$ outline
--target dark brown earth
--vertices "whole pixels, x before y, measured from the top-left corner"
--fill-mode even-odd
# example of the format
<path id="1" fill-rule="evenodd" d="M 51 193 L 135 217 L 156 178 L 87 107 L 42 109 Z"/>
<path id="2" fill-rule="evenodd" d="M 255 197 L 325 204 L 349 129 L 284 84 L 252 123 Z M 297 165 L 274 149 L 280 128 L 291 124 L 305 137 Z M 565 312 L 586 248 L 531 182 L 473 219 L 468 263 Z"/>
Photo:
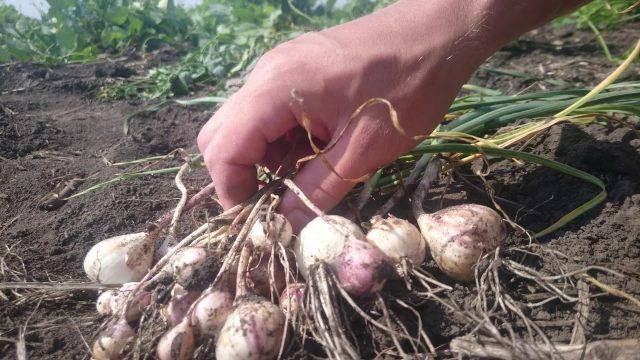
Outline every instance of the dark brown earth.
<path id="1" fill-rule="evenodd" d="M 195 151 L 195 136 L 211 112 L 171 106 L 155 113 L 135 117 L 128 137 L 122 131 L 123 119 L 139 108 L 139 104 L 122 101 L 95 100 L 96 91 L 104 82 L 144 70 L 130 62 L 120 61 L 46 69 L 39 65 L 21 64 L 0 65 L 0 282 L 23 281 L 83 281 L 82 260 L 89 248 L 99 240 L 111 236 L 143 230 L 147 224 L 175 206 L 179 193 L 173 183 L 173 175 L 148 176 L 122 182 L 73 200 L 54 210 L 42 210 L 43 199 L 73 179 L 86 179 L 78 186 L 81 190 L 124 171 L 142 169 L 141 164 L 127 168 L 107 166 L 107 162 L 117 162 L 164 154 L 178 148 Z M 612 125 L 592 125 L 582 128 L 563 124 L 553 128 L 528 146 L 528 151 L 564 162 L 595 175 L 605 182 L 609 195 L 603 204 L 561 230 L 543 239 L 544 244 L 567 255 L 572 263 L 586 265 L 598 264 L 636 275 L 622 279 L 598 278 L 618 286 L 636 297 L 640 296 L 640 140 L 634 130 Z M 90 357 L 87 347 L 101 321 L 94 309 L 95 291 L 52 292 L 48 291 L 0 290 L 0 358 L 13 358 L 20 329 L 24 328 L 29 358 L 77 359 Z M 528 35 L 504 49 L 486 63 L 486 67 L 528 73 L 530 78 L 500 75 L 486 68 L 478 71 L 470 82 L 512 94 L 527 89 L 551 88 L 542 79 L 564 80 L 567 86 L 594 85 L 616 67 L 604 57 L 592 34 L 564 28 L 547 28 Z M 539 230 L 598 193 L 593 186 L 547 169 L 529 165 L 520 166 L 508 161 L 494 161 L 488 178 L 498 196 L 519 204 L 505 204 L 504 208 L 518 223 L 529 229 Z M 628 302 L 604 296 L 594 301 L 589 317 L 587 339 L 639 337 L 640 333 L 640 310 Z M 454 336 L 462 335 L 461 327 L 439 316 L 438 308 L 428 307 L 428 332 L 437 344 L 445 343 Z M 605 34 L 613 53 L 620 56 L 629 47 L 640 29 L 640 22 Z M 569 319 L 562 315 L 574 307 L 552 302 L 530 314 L 535 321 Z M 485 195 L 458 181 L 448 187 L 446 199 L 466 199 L 487 202 Z M 573 324 L 565 323 L 544 328 L 553 341 L 568 342 Z M 205 170 L 195 170 L 187 176 L 186 182 L 193 191 L 208 182 Z M 454 296 L 464 299 L 473 296 L 471 287 L 457 285 Z M 180 165 L 179 158 L 146 165 L 151 169 Z M 640 80 L 640 72 L 637 66 L 623 75 L 624 80 Z"/>

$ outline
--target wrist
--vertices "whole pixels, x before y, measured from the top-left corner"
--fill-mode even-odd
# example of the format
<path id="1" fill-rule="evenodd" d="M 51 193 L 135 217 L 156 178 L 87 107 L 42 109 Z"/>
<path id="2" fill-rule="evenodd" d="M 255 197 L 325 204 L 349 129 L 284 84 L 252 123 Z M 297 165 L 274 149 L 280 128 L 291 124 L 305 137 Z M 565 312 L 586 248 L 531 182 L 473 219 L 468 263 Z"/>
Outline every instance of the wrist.
<path id="1" fill-rule="evenodd" d="M 336 27 L 343 30 L 346 42 L 359 45 L 361 53 L 368 56 L 368 50 L 374 55 L 382 51 L 417 60 L 424 57 L 444 59 L 454 63 L 459 70 L 473 70 L 496 51 L 526 32 L 535 28 L 590 1 L 590 0 L 539 0 L 533 1 L 517 0 L 400 0 L 389 6 L 361 19 Z"/>
<path id="2" fill-rule="evenodd" d="M 478 0 L 478 13 L 481 20 L 481 25 L 482 31 L 478 33 L 480 43 L 487 43 L 491 45 L 491 49 L 494 53 L 501 47 L 514 40 L 526 32 L 541 26 L 555 18 L 565 14 L 591 1 L 592 0 L 538 0 L 534 1 L 502 0 Z"/>

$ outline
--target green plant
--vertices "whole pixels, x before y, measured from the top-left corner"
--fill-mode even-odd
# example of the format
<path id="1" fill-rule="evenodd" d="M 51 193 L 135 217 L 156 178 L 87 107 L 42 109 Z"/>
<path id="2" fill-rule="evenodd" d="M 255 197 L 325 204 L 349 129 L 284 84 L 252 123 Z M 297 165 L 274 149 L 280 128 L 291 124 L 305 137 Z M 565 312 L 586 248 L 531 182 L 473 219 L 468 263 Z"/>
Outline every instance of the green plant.
<path id="1" fill-rule="evenodd" d="M 98 96 L 112 98 L 164 99 L 186 95 L 199 85 L 218 86 L 229 78 L 238 76 L 244 71 L 251 68 L 259 56 L 279 43 L 292 38 L 308 30 L 317 30 L 361 16 L 382 6 L 387 2 L 380 0 L 355 0 L 348 2 L 342 7 L 337 7 L 335 1 L 324 2 L 313 0 L 282 1 L 270 0 L 259 1 L 239 0 L 216 1 L 206 0 L 191 12 L 191 28 L 190 33 L 196 44 L 195 48 L 183 57 L 179 63 L 159 67 L 151 70 L 141 79 L 133 81 L 123 81 L 103 89 Z M 219 86 L 215 94 L 219 96 L 224 96 L 223 86 Z"/>
<path id="2" fill-rule="evenodd" d="M 0 3 L 0 63 L 14 60 L 35 62 L 50 65 L 69 62 L 83 62 L 123 54 L 143 54 L 167 44 L 183 57 L 177 63 L 152 69 L 143 77 L 104 88 L 100 95 L 104 97 L 149 99 L 166 98 L 185 95 L 198 84 L 213 85 L 250 67 L 257 57 L 280 42 L 291 38 L 307 30 L 319 29 L 340 23 L 365 14 L 385 4 L 385 0 L 353 0 L 338 8 L 336 1 L 302 0 L 205 0 L 196 8 L 187 10 L 174 4 L 173 0 L 47 0 L 49 7 L 39 20 L 20 15 L 13 7 Z"/>
<path id="3" fill-rule="evenodd" d="M 157 1 L 145 0 L 138 1 L 128 0 L 47 0 L 50 9 L 39 20 L 28 18 L 17 13 L 12 7 L 5 5 L 0 6 L 0 54 L 0 59 L 4 61 L 14 60 L 39 62 L 50 65 L 73 61 L 88 61 L 100 56 L 116 55 L 132 50 L 145 51 L 152 50 L 164 43 L 180 48 L 190 44 L 196 40 L 191 37 L 191 20 L 184 9 L 173 5 L 173 1 L 168 1 L 161 7 Z"/>
<path id="4" fill-rule="evenodd" d="M 558 19 L 555 23 L 560 25 L 567 24 L 574 24 L 579 28 L 589 28 L 595 35 L 598 43 L 609 60 L 614 60 L 614 59 L 605 40 L 599 29 L 621 26 L 629 22 L 640 18 L 640 2 L 637 0 L 595 0 L 580 8 L 571 14 Z"/>
<path id="5" fill-rule="evenodd" d="M 556 23 L 563 24 L 574 24 L 580 28 L 588 27 L 590 23 L 598 27 L 603 28 L 614 27 L 639 18 L 640 16 L 640 7 L 637 0 L 595 0 L 578 9 L 574 12 L 557 20 Z"/>

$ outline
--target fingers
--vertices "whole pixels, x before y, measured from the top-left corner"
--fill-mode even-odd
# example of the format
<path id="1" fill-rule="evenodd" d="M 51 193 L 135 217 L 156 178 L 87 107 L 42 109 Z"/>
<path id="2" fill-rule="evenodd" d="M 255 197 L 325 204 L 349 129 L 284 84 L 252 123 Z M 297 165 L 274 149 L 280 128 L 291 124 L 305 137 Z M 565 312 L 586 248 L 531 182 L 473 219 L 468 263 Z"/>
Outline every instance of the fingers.
<path id="1" fill-rule="evenodd" d="M 314 153 L 307 139 L 307 135 L 302 127 L 298 127 L 289 131 L 275 142 L 269 144 L 264 158 L 260 163 L 261 166 L 266 166 L 273 174 L 283 175 L 294 169 L 298 160 Z M 322 140 L 316 139 L 316 144 L 323 144 Z"/>
<path id="2" fill-rule="evenodd" d="M 378 165 L 368 157 L 362 155 L 361 146 L 355 136 L 345 136 L 324 156 L 334 167 L 338 174 L 332 171 L 320 158 L 316 158 L 305 164 L 293 180 L 296 184 L 312 202 L 322 210 L 327 211 L 335 207 L 356 184 L 356 183 L 347 179 L 360 177 L 367 174 Z M 290 221 L 295 231 L 300 231 L 304 225 L 316 216 L 292 191 L 286 191 L 279 209 Z M 351 141 L 352 137 L 356 141 Z"/>
<path id="3" fill-rule="evenodd" d="M 224 207 L 228 208 L 245 200 L 257 191 L 256 169 L 255 165 L 265 157 L 268 143 L 273 142 L 292 128 L 296 126 L 296 122 L 288 106 L 288 102 L 286 98 L 281 99 L 275 98 L 265 91 L 255 91 L 251 88 L 245 87 L 233 96 L 212 118 L 202 130 L 198 138 L 198 143 L 206 165 L 210 173 L 220 201 Z"/>

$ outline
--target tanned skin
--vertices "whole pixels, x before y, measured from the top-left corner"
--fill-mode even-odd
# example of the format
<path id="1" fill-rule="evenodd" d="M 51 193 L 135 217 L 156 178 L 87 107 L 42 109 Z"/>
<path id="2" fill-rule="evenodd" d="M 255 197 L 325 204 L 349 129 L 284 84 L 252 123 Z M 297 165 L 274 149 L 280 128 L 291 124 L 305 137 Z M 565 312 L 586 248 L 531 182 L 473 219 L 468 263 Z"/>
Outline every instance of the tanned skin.
<path id="1" fill-rule="evenodd" d="M 308 33 L 276 47 L 261 58 L 242 88 L 230 98 L 202 129 L 198 137 L 198 143 L 222 205 L 228 208 L 250 197 L 258 188 L 256 165 L 267 166 L 271 171 L 291 169 L 297 159 L 312 153 L 302 127 L 302 109 L 312 121 L 311 132 L 320 145 L 328 143 L 338 134 L 353 111 L 369 98 L 380 97 L 389 100 L 397 111 L 402 126 L 410 135 L 429 134 L 442 119 L 461 87 L 481 64 L 498 49 L 526 32 L 576 8 L 587 1 L 579 0 L 401 0 L 372 14 L 323 31 Z M 331 210 L 356 183 L 344 179 L 359 178 L 394 160 L 414 147 L 417 142 L 396 132 L 389 120 L 387 109 L 380 104 L 367 109 L 326 155 L 338 174 L 334 173 L 318 158 L 306 163 L 293 180 L 321 210 Z M 298 231 L 315 216 L 292 192 L 286 192 L 279 208 Z M 301 101 L 293 99 L 292 89 Z"/>

